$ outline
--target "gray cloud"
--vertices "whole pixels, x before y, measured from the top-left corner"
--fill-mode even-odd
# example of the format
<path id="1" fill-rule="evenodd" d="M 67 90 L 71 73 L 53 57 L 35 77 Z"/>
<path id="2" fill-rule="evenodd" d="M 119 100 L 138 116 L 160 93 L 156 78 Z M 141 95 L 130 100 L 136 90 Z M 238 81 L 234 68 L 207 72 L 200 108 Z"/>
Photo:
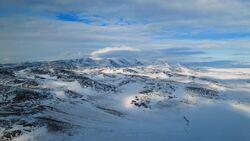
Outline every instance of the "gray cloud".
<path id="1" fill-rule="evenodd" d="M 51 1 L 47 0 L 39 1 L 13 0 L 7 1 L 0 1 L 0 39 L 0 59 L 9 58 L 12 60 L 9 56 L 18 56 L 18 51 L 23 52 L 19 58 L 24 58 L 31 52 L 37 52 L 41 51 L 45 54 L 52 51 L 54 56 L 58 55 L 62 58 L 70 57 L 74 54 L 78 53 L 78 57 L 90 54 L 92 51 L 111 46 L 118 46 L 125 45 L 135 47 L 147 51 L 156 49 L 177 48 L 187 47 L 190 48 L 202 48 L 202 49 L 222 47 L 227 48 L 239 47 L 240 48 L 249 48 L 250 42 L 249 37 L 219 40 L 215 39 L 187 39 L 183 38 L 179 39 L 178 37 L 184 35 L 215 34 L 220 34 L 250 32 L 250 2 L 243 0 L 142 0 L 77 0 L 73 1 L 61 0 L 55 0 Z M 60 20 L 56 18 L 59 13 L 71 13 L 76 15 L 81 19 L 87 18 L 93 20 L 89 25 L 83 22 L 73 22 Z M 102 23 L 107 23 L 107 26 L 101 26 Z"/>
<path id="2" fill-rule="evenodd" d="M 111 25 L 117 23 L 117 19 L 122 18 L 128 21 L 133 21 L 139 25 L 144 27 L 144 34 L 165 34 L 166 37 L 175 35 L 205 33 L 209 32 L 213 33 L 222 32 L 220 33 L 231 32 L 250 32 L 250 5 L 249 1 L 239 0 L 181 0 L 177 1 L 173 0 L 121 0 L 106 0 L 102 1 L 98 0 L 78 0 L 72 1 L 58 0 L 50 1 L 48 0 L 40 1 L 12 0 L 10 1 L 0 1 L 0 10 L 13 15 L 20 15 L 24 14 L 26 15 L 42 17 L 44 16 L 53 18 L 57 13 L 73 13 L 83 18 L 87 16 L 89 18 L 94 15 L 100 16 L 101 18 L 95 22 L 101 22 L 105 21 Z M 190 30 L 187 33 L 186 30 Z"/>
<path id="3" fill-rule="evenodd" d="M 184 25 L 189 26 L 193 26 L 197 28 L 203 25 L 207 27 L 207 26 L 211 25 L 211 29 L 215 25 L 222 26 L 227 25 L 236 28 L 244 28 L 238 26 L 240 25 L 249 28 L 249 23 L 250 15 L 249 11 L 250 5 L 249 1 L 237 0 L 168 0 L 118 0 L 83 0 L 85 1 L 80 0 L 70 1 L 60 0 L 48 1 L 50 0 L 38 1 L 31 1 L 22 0 L 16 1 L 12 0 L 10 1 L 0 1 L 1 9 L 6 9 L 6 7 L 12 9 L 8 11 L 19 11 L 23 9 L 24 12 L 38 14 L 44 13 L 49 14 L 64 12 L 70 12 L 78 14 L 79 16 L 90 15 L 98 15 L 104 17 L 108 20 L 115 18 L 124 18 L 130 20 L 135 20 L 139 22 L 147 21 L 157 23 L 165 23 L 170 22 L 169 25 L 173 26 L 173 22 L 180 26 Z"/>

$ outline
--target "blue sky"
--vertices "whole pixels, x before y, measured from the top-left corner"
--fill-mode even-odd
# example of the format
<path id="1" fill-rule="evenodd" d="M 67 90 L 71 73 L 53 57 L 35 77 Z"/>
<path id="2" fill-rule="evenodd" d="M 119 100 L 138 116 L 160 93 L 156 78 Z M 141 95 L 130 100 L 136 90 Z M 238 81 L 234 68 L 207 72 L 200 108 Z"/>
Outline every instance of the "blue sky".
<path id="1" fill-rule="evenodd" d="M 244 0 L 143 0 L 75 0 L 71 1 L 57 0 L 51 1 L 47 0 L 39 1 L 17 0 L 10 0 L 8 1 L 0 1 L 0 62 L 5 63 L 23 61 L 51 60 L 69 58 L 76 58 L 90 56 L 92 51 L 101 50 L 107 48 L 128 47 L 138 50 L 136 54 L 153 52 L 160 57 L 168 55 L 172 57 L 177 55 L 176 62 L 181 61 L 185 58 L 195 57 L 195 61 L 202 61 L 203 57 L 212 60 L 232 60 L 240 62 L 249 63 L 248 53 L 250 53 L 250 1 Z M 174 49 L 179 50 L 183 49 L 182 54 L 170 51 Z M 128 51 L 124 50 L 130 57 L 132 50 Z M 174 60 L 174 58 L 166 58 L 170 60 Z M 164 49 L 165 54 L 161 53 Z M 114 55 L 114 51 L 112 51 L 112 56 Z M 189 51 L 186 52 L 187 47 Z"/>

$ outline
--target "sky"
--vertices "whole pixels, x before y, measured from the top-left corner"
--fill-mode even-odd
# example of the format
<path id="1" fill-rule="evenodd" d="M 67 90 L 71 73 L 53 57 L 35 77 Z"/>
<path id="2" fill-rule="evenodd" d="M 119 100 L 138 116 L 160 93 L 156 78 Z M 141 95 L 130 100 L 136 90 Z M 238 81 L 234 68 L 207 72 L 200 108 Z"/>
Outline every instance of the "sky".
<path id="1" fill-rule="evenodd" d="M 196 63 L 200 65 L 212 62 L 233 64 L 250 65 L 250 0 L 142 0 L 41 0 L 36 0 L 32 1 L 24 0 L 0 0 L 0 63 L 14 63 L 26 61 L 54 60 L 87 57 L 134 57 L 165 58 L 170 62 L 184 62 L 192 65 Z"/>

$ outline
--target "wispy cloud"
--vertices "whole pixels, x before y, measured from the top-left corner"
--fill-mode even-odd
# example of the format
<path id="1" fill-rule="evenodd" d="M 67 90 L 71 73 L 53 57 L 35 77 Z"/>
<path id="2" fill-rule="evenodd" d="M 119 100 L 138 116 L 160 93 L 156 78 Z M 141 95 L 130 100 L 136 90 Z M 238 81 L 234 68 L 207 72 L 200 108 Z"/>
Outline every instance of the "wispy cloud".
<path id="1" fill-rule="evenodd" d="M 141 50 L 127 46 L 123 45 L 122 46 L 114 47 L 108 47 L 97 50 L 92 52 L 91 55 L 93 57 L 99 57 L 99 56 L 115 52 L 126 51 L 132 51 L 130 52 L 139 51 Z"/>

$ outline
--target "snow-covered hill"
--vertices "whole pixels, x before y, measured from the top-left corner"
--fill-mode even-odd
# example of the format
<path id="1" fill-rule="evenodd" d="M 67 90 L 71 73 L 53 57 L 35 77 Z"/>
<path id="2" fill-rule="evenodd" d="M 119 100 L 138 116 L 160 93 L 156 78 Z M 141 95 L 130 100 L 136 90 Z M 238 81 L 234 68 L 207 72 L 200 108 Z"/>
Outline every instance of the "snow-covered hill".
<path id="1" fill-rule="evenodd" d="M 143 140 L 160 140 L 164 141 L 169 140 L 200 140 L 204 141 L 219 140 L 237 140 L 246 141 L 250 140 L 249 129 L 250 131 L 250 69 L 214 69 L 200 70 L 187 68 L 180 65 L 174 66 L 166 64 L 154 64 L 148 65 L 137 60 L 117 59 L 99 59 L 83 58 L 83 59 L 28 63 L 3 65 L 0 66 L 0 141 L 15 140 L 13 141 L 39 140 L 44 141 L 49 140 L 70 140 L 74 141 L 81 140 L 101 141 L 106 140 L 125 141 L 130 140 L 134 141 Z"/>

